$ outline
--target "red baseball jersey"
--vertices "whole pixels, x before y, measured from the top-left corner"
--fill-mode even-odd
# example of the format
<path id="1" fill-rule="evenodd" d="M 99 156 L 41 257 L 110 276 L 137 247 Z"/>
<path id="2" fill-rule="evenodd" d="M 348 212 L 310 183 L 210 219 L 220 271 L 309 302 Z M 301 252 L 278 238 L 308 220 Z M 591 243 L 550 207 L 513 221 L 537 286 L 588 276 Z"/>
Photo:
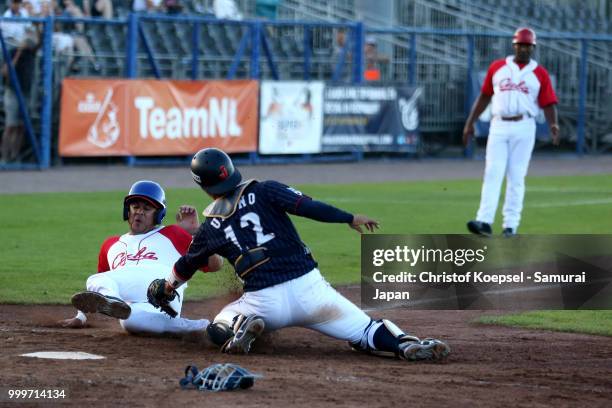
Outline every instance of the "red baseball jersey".
<path id="1" fill-rule="evenodd" d="M 157 228 L 144 234 L 132 235 L 128 233 L 120 236 L 113 236 L 106 239 L 100 249 L 98 265 L 98 272 L 104 272 L 118 269 L 128 266 L 140 266 L 144 268 L 161 267 L 171 270 L 174 264 L 182 255 L 186 254 L 193 237 L 182 228 L 176 225 L 171 225 Z"/>
<path id="2" fill-rule="evenodd" d="M 490 66 L 480 91 L 485 95 L 492 96 L 491 111 L 493 116 L 504 116 L 527 115 L 533 117 L 537 116 L 539 108 L 558 103 L 548 72 L 533 59 L 527 64 L 518 64 L 514 62 L 514 56 L 509 56 L 504 59 L 494 61 Z"/>

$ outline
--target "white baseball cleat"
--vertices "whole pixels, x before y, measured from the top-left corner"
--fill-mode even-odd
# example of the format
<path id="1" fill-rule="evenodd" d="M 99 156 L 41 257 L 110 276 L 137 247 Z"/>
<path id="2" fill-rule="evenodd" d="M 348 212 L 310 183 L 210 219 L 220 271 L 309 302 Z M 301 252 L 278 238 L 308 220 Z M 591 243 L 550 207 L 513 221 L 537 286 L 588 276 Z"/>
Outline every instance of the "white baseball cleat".
<path id="1" fill-rule="evenodd" d="M 122 300 L 118 298 L 110 296 L 106 296 L 96 292 L 90 291 L 85 291 L 73 295 L 71 299 L 72 305 L 79 310 L 85 313 L 100 313 L 122 320 L 128 319 L 131 313 L 131 309 L 129 305 Z"/>
<path id="2" fill-rule="evenodd" d="M 264 320 L 261 317 L 253 315 L 246 318 L 242 323 L 232 338 L 223 346 L 222 350 L 224 353 L 235 354 L 248 354 L 252 344 L 263 332 L 265 328 Z"/>
<path id="3" fill-rule="evenodd" d="M 400 358 L 411 361 L 428 360 L 437 361 L 445 359 L 450 353 L 450 347 L 445 343 L 436 339 L 428 338 L 420 341 L 408 341 L 399 345 L 400 351 Z"/>

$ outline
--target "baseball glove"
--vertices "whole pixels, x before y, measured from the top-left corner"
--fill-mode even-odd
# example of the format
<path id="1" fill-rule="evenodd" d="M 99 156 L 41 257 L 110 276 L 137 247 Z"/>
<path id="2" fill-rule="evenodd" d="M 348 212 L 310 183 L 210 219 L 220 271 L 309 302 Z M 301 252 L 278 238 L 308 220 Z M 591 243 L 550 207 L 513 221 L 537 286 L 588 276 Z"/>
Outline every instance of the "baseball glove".
<path id="1" fill-rule="evenodd" d="M 172 308 L 170 304 L 176 297 L 176 296 L 180 296 L 175 289 L 172 289 L 172 293 L 166 295 L 165 289 L 166 279 L 157 279 L 152 281 L 148 288 L 147 292 L 147 296 L 149 303 L 153 305 L 154 307 L 159 308 L 173 318 L 177 316 L 177 312 Z"/>

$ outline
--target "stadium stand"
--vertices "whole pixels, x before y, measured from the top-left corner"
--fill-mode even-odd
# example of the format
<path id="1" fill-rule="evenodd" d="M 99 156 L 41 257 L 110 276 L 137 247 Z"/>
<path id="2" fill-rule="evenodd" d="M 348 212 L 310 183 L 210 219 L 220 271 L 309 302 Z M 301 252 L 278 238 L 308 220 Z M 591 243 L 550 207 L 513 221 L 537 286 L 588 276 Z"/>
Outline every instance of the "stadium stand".
<path id="1" fill-rule="evenodd" d="M 610 18 L 611 2 L 603 0 L 590 2 L 538 0 L 394 0 L 393 21 L 363 14 L 359 0 L 281 0 L 278 9 L 278 19 L 288 24 L 268 25 L 265 31 L 281 79 L 303 79 L 304 27 L 289 23 L 296 20 L 313 22 L 309 49 L 311 60 L 309 75 L 311 79 L 332 80 L 336 60 L 332 60 L 335 28 L 324 23 L 367 22 L 366 30 L 385 30 L 413 28 L 452 29 L 483 33 L 492 31 L 511 33 L 517 26 L 528 25 L 544 35 L 536 56 L 558 79 L 557 88 L 560 98 L 560 112 L 566 137 L 574 138 L 580 93 L 579 82 L 583 49 L 581 41 L 572 39 L 546 39 L 545 33 L 612 33 Z M 458 136 L 466 115 L 466 83 L 469 77 L 466 64 L 470 50 L 465 37 L 433 34 L 416 34 L 414 48 L 411 34 L 377 32 L 379 47 L 390 57 L 381 70 L 383 82 L 405 83 L 411 81 L 424 89 L 421 105 L 421 130 L 425 133 L 446 133 Z M 54 83 L 59 84 L 65 75 L 85 77 L 119 77 L 125 74 L 126 57 L 127 24 L 85 23 L 85 35 L 100 64 L 100 72 L 95 72 L 82 55 L 75 53 L 69 57 L 78 59 L 77 69 L 70 73 L 67 68 L 66 55 L 54 54 Z M 597 150 L 599 137 L 612 131 L 612 116 L 609 108 L 612 104 L 612 41 L 589 41 L 587 57 L 586 133 L 593 136 L 588 149 Z M 143 19 L 141 23 L 142 33 L 152 51 L 162 78 L 186 79 L 191 77 L 193 25 L 175 21 Z M 199 53 L 197 69 L 199 78 L 226 78 L 242 38 L 249 27 L 236 23 L 207 23 L 199 25 Z M 510 52 L 508 37 L 474 36 L 473 63 L 474 70 L 485 70 L 489 62 Z M 213 0 L 184 0 L 183 13 L 213 18 Z M 141 37 L 138 48 L 138 77 L 154 77 L 155 73 L 149 61 Z M 251 44 L 247 45 L 236 72 L 236 78 L 248 78 Z M 246 20 L 255 18 L 255 0 L 236 0 L 237 5 Z M 116 20 L 125 22 L 130 13 L 128 1 L 113 1 Z M 30 106 L 35 127 L 39 125 L 40 90 L 32 92 Z M 272 72 L 263 58 L 260 64 L 262 78 L 272 78 Z M 37 66 L 35 83 L 41 83 L 41 66 Z M 346 62 L 348 73 L 353 67 L 349 57 Z M 416 66 L 411 66 L 412 54 L 416 59 Z"/>
<path id="2" fill-rule="evenodd" d="M 394 2 L 397 19 L 391 27 L 410 27 L 452 29 L 486 32 L 493 28 L 510 33 L 518 26 L 527 25 L 541 32 L 611 33 L 609 18 L 602 11 L 601 2 L 589 2 L 569 1 L 561 3 L 555 1 L 509 0 L 402 0 Z M 417 65 L 416 82 L 425 89 L 422 110 L 422 131 L 429 132 L 459 130 L 465 117 L 463 110 L 467 74 L 465 65 L 468 49 L 464 38 L 435 35 L 418 35 L 416 44 Z M 557 85 L 561 101 L 560 108 L 567 129 L 575 128 L 579 94 L 578 79 L 581 57 L 581 42 L 572 40 L 547 41 L 538 56 L 557 78 L 563 78 Z M 608 84 L 612 83 L 612 45 L 608 42 L 593 42 L 589 43 L 587 97 L 589 134 L 601 134 L 610 130 L 611 118 L 609 110 L 612 100 Z M 288 0 L 283 3 L 283 14 L 286 18 L 305 19 L 317 19 L 330 22 L 365 19 L 358 12 L 357 2 L 353 0 L 326 1 L 318 0 L 307 1 Z M 474 64 L 476 69 L 484 70 L 490 61 L 511 51 L 506 38 L 477 37 L 475 45 Z M 384 80 L 401 81 L 406 80 L 406 59 L 410 52 L 409 37 L 400 35 L 386 41 L 392 45 L 393 56 Z M 375 21 L 377 25 L 389 27 L 389 21 Z M 439 101 L 444 101 L 444 106 L 440 106 Z"/>

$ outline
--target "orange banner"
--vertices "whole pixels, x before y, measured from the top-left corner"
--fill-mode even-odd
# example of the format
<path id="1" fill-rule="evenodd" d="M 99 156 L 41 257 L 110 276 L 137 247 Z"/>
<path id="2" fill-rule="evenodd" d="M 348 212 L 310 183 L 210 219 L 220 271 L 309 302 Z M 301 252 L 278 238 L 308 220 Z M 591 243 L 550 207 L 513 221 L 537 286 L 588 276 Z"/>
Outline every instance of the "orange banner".
<path id="1" fill-rule="evenodd" d="M 246 80 L 228 81 L 168 81 L 146 80 L 96 80 L 64 79 L 62 88 L 59 141 L 59 155 L 64 156 L 113 156 L 130 155 L 139 156 L 188 155 L 206 147 L 216 147 L 229 152 L 249 152 L 257 150 L 258 109 L 259 85 L 257 81 Z"/>

